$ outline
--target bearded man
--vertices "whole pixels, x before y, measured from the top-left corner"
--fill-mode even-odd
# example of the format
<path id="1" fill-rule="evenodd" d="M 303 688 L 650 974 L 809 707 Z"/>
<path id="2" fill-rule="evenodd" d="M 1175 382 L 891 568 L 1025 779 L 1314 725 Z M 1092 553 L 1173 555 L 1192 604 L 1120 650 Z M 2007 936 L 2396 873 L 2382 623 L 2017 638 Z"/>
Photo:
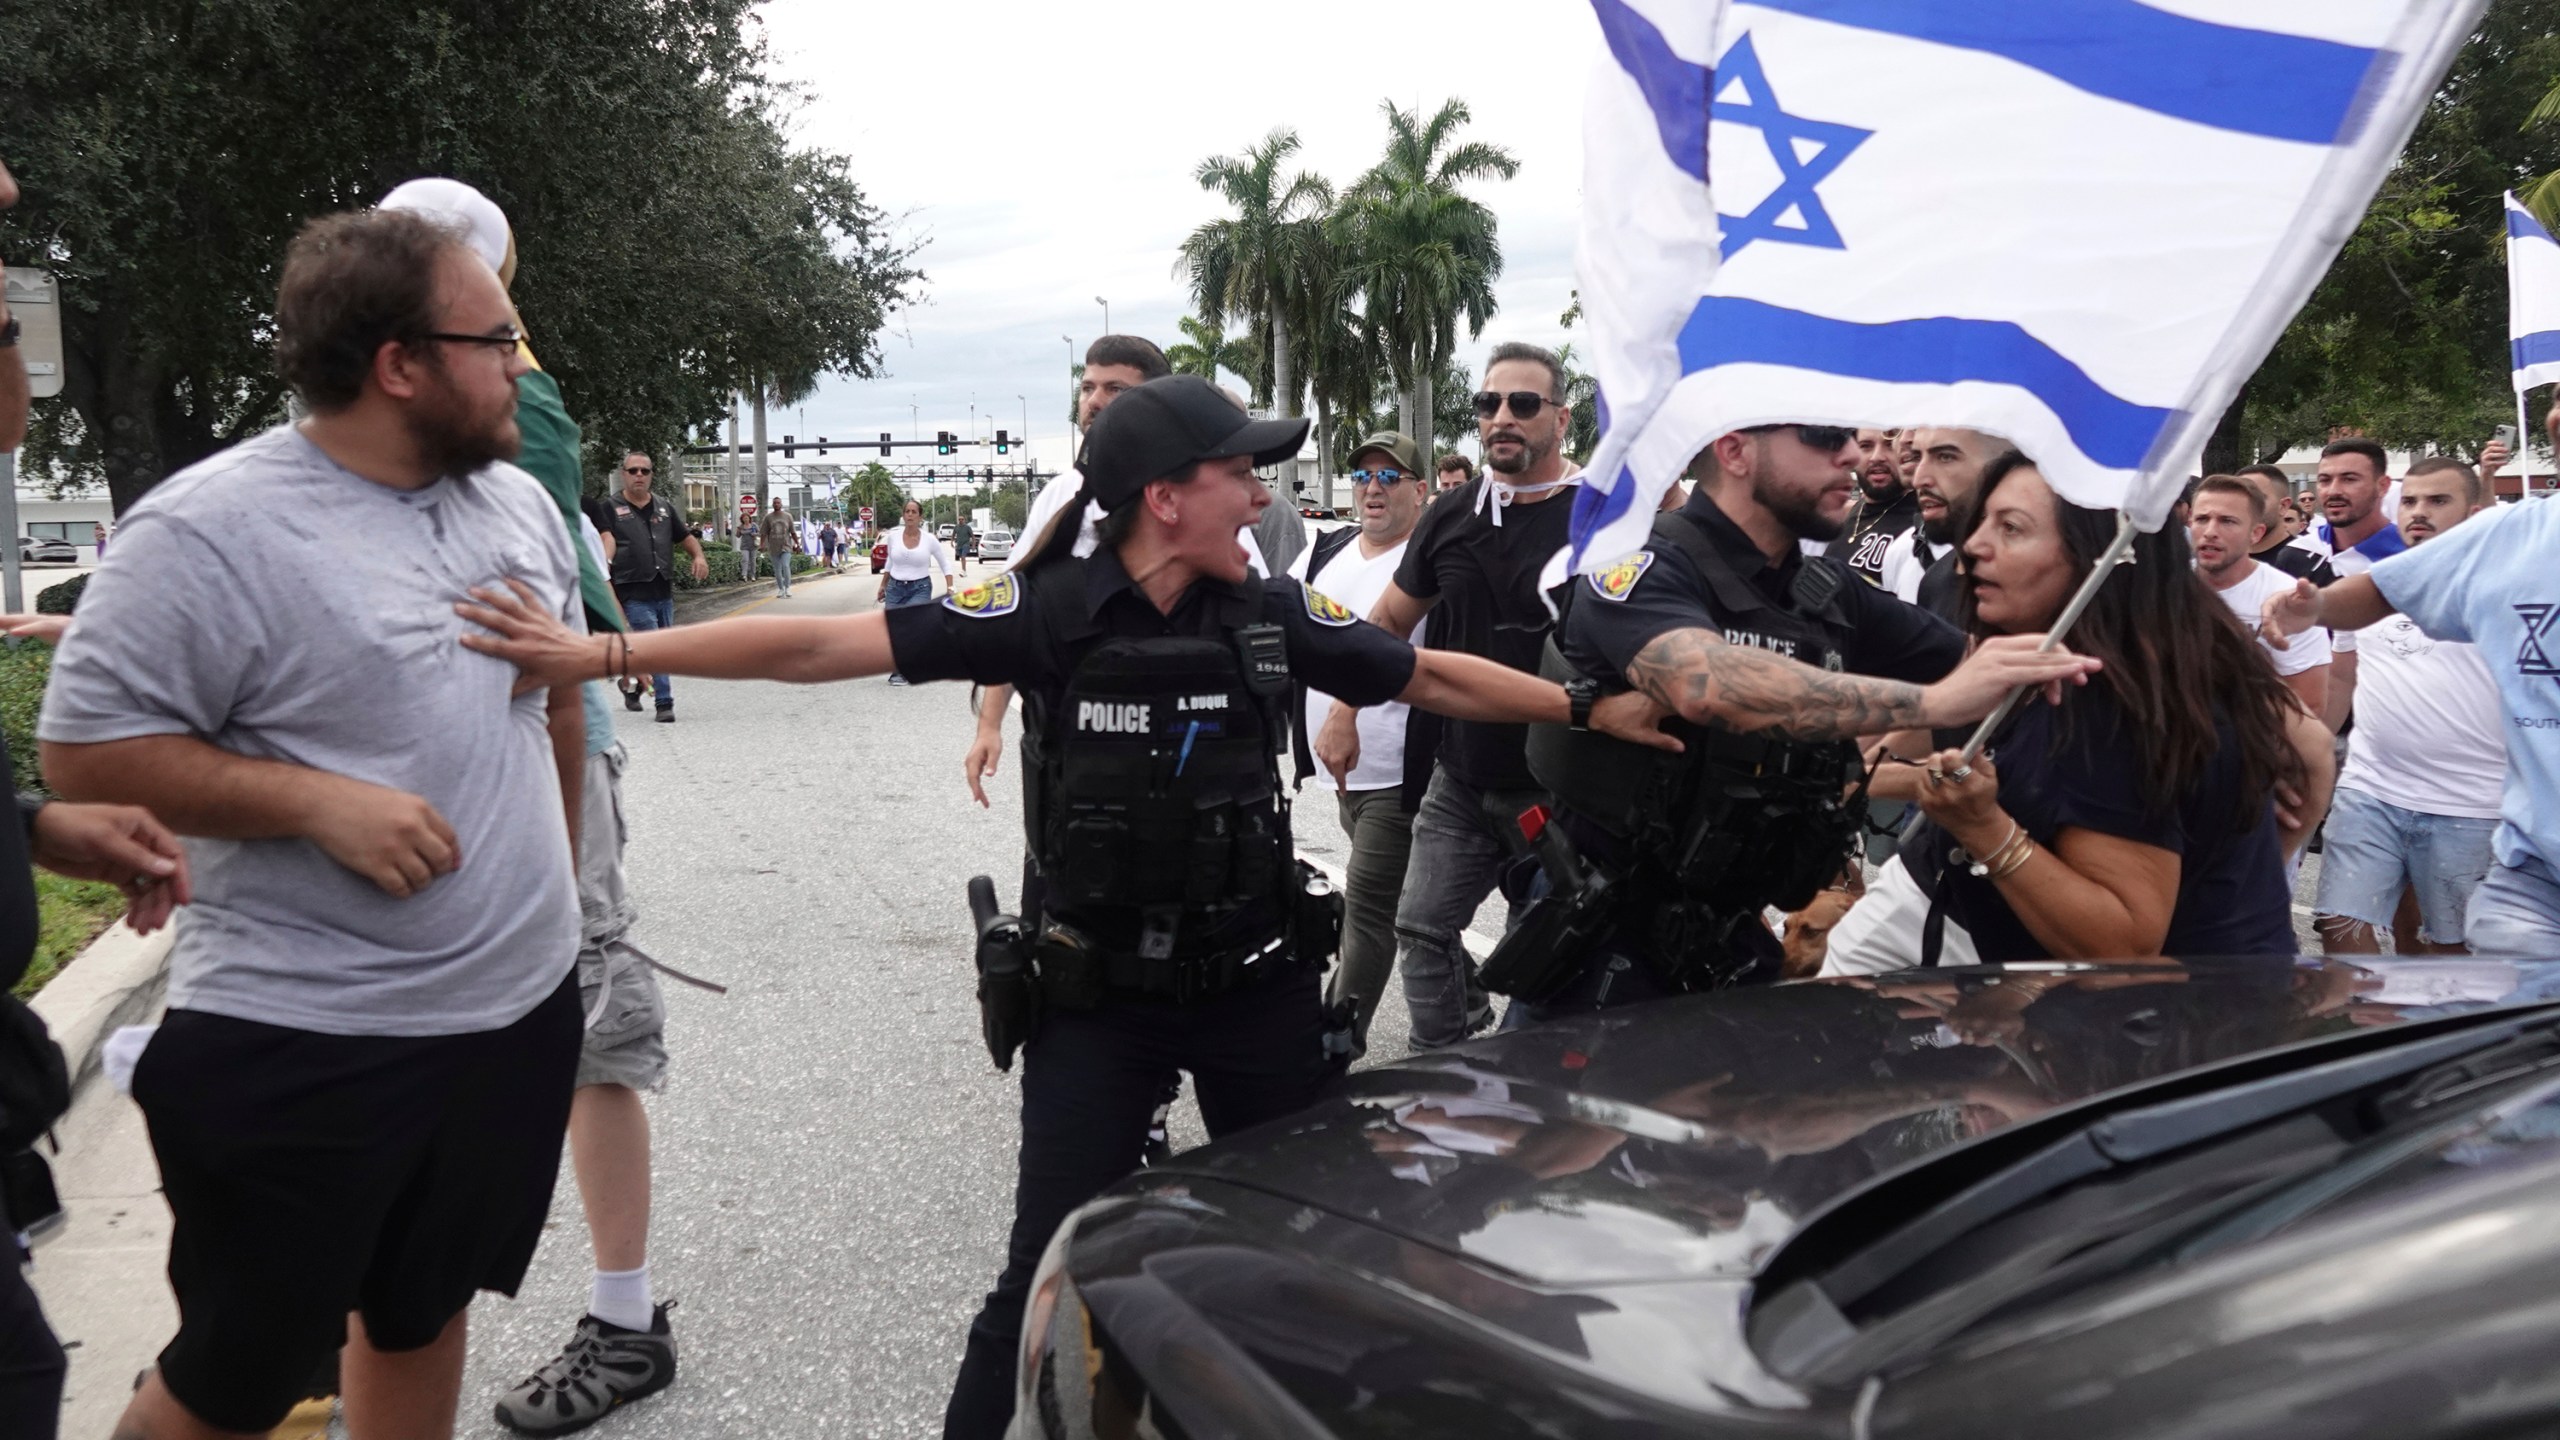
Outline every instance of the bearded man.
<path id="1" fill-rule="evenodd" d="M 579 566 L 559 509 L 530 475 L 505 462 L 520 451 L 516 383 L 528 370 L 506 289 L 459 229 L 408 211 L 382 210 L 314 220 L 286 252 L 275 316 L 277 363 L 309 413 L 174 474 L 131 509 L 58 654 L 39 729 L 47 778 L 64 798 L 145 805 L 187 840 L 197 904 L 169 959 L 168 1013 L 132 1076 L 173 1217 L 169 1271 L 182 1322 L 115 1431 L 149 1440 L 269 1432 L 336 1351 L 349 1432 L 389 1437 L 451 1434 L 473 1293 L 518 1287 L 549 1211 L 580 1053 L 582 1018 L 573 971 L 582 925 L 570 840 L 585 762 L 582 699 L 574 683 L 517 693 L 511 665 L 461 649 L 455 600 L 511 576 L 566 626 L 584 629 Z"/>

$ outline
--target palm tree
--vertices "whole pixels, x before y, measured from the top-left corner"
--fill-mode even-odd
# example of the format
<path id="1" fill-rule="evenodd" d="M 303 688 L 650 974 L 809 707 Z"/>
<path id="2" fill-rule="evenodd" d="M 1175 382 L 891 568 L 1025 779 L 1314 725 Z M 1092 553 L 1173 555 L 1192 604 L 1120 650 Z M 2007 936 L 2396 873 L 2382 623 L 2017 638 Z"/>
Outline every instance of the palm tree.
<path id="1" fill-rule="evenodd" d="M 1457 324 L 1464 319 L 1471 339 L 1479 334 L 1496 307 L 1491 287 L 1502 268 L 1497 219 L 1489 209 L 1461 192 L 1461 186 L 1473 180 L 1516 176 L 1519 162 L 1503 148 L 1482 142 L 1456 143 L 1456 132 L 1472 120 L 1466 103 L 1452 98 L 1426 120 L 1388 101 L 1384 105 L 1390 132 L 1385 156 L 1348 193 L 1336 226 L 1349 256 L 1344 278 L 1359 294 L 1405 402 L 1406 432 L 1418 435 L 1432 427 L 1434 376 L 1455 350 Z"/>
<path id="2" fill-rule="evenodd" d="M 1284 164 L 1301 146 L 1295 131 L 1282 126 L 1239 156 L 1217 156 L 1203 162 L 1195 175 L 1202 188 L 1222 197 L 1236 213 L 1200 226 L 1181 246 L 1178 270 L 1190 278 L 1195 309 L 1210 322 L 1242 321 L 1263 362 L 1249 376 L 1256 401 L 1290 417 L 1300 413 L 1289 313 L 1303 303 L 1307 254 L 1319 241 L 1320 223 L 1335 201 L 1331 185 L 1305 171 L 1284 175 Z M 1284 478 L 1294 496 L 1294 460 Z"/>
<path id="3" fill-rule="evenodd" d="M 1260 358 L 1255 348 L 1244 337 L 1227 337 L 1219 320 L 1184 316 L 1177 324 L 1186 339 L 1164 351 L 1173 373 L 1196 375 L 1215 383 L 1221 369 L 1247 379 L 1249 384 L 1259 367 Z"/>
<path id="4" fill-rule="evenodd" d="M 2520 189 L 2519 200 L 2539 218 L 2546 227 L 2560 225 L 2560 169 L 2535 177 Z M 2531 131 L 2560 118 L 2560 81 L 2555 81 L 2530 112 L 2523 125 L 2524 130 Z"/>

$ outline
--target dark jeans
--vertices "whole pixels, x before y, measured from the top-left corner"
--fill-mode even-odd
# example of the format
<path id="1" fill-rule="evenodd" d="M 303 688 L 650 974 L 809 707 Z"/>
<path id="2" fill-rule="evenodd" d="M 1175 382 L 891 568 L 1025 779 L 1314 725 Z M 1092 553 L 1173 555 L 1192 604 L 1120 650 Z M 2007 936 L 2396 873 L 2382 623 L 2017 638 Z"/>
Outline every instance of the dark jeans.
<path id="1" fill-rule="evenodd" d="M 637 599 L 622 596 L 621 603 L 633 633 L 674 628 L 673 598 Z M 656 708 L 671 709 L 673 704 L 671 678 L 662 672 L 653 676 Z"/>
<path id="2" fill-rule="evenodd" d="M 1491 896 L 1515 856 L 1516 842 L 1498 827 L 1545 797 L 1535 792 L 1488 792 L 1457 778 L 1444 767 L 1436 767 L 1412 823 L 1410 851 L 1394 925 L 1401 947 L 1400 966 L 1416 1050 L 1459 1044 L 1491 1019 L 1491 1003 L 1461 936 L 1482 904 Z"/>
<path id="3" fill-rule="evenodd" d="M 0 1436 L 33 1440 L 49 1440 L 57 1434 L 67 1363 L 66 1352 L 47 1324 L 37 1298 L 25 1276 L 14 1238 L 0 1233 Z"/>
<path id="4" fill-rule="evenodd" d="M 945 1417 L 945 1440 L 1000 1440 L 1012 1415 L 1021 1324 L 1030 1281 L 1046 1246 L 1068 1214 L 1138 1167 L 1151 1115 L 1179 1071 L 1190 1071 L 1207 1131 L 1214 1139 L 1301 1110 L 1321 1099 L 1337 1073 L 1324 1053 L 1318 976 L 1304 968 L 1189 1005 L 1115 994 L 1088 1012 L 1050 1008 L 1023 1056 L 1022 1132 L 1014 1219 L 1005 1267 L 968 1332 L 967 1349 Z"/>

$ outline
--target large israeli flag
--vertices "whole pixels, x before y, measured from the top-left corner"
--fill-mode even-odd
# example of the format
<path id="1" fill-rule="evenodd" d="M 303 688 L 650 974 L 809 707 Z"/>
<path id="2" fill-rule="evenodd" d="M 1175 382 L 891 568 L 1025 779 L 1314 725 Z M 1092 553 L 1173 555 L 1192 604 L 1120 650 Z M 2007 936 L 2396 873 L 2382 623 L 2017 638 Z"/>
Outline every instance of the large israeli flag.
<path id="1" fill-rule="evenodd" d="M 2511 191 L 2504 199 L 2508 242 L 2513 382 L 2518 393 L 2560 382 L 2560 244 Z"/>
<path id="2" fill-rule="evenodd" d="M 1586 217 L 1578 273 L 1607 428 L 1577 502 L 1569 568 L 1588 572 L 1642 545 L 1657 498 L 1712 438 L 1757 423 L 1954 424 L 2008 436 L 2076 503 L 2127 510 L 2145 529 L 2161 524 L 2223 410 L 2266 354 L 2351 232 L 2486 0 L 1593 0 L 1607 44 L 1586 104 Z"/>

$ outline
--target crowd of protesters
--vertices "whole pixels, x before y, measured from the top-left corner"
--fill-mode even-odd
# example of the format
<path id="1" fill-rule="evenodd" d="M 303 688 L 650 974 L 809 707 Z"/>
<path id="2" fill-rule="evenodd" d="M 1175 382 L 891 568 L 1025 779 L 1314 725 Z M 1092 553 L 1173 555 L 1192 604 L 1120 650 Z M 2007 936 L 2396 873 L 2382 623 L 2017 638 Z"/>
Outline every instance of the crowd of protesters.
<path id="1" fill-rule="evenodd" d="M 27 859 L 125 887 L 139 928 L 188 907 L 170 963 L 169 1009 L 132 1074 L 171 1208 L 179 1331 L 135 1393 L 117 1434 L 138 1439 L 268 1431 L 334 1362 L 351 1434 L 449 1434 L 472 1295 L 516 1290 L 544 1227 L 565 1139 L 593 1240 L 594 1284 L 567 1349 L 497 1400 L 502 1420 L 531 1434 L 571 1430 L 673 1381 L 676 1343 L 648 1270 L 649 1126 L 640 1097 L 665 1079 L 664 1006 L 622 877 L 621 747 L 604 681 L 517 693 L 514 666 L 446 643 L 455 597 L 503 579 L 567 627 L 609 633 L 669 626 L 675 565 L 705 577 L 703 551 L 633 451 L 608 503 L 580 514 L 579 434 L 513 309 L 514 239 L 492 204 L 454 182 L 411 182 L 376 209 L 312 221 L 283 258 L 274 343 L 303 415 L 172 476 L 129 512 L 60 649 L 38 732 L 57 803 L 21 810 Z M 2560 719 L 2551 716 L 2560 509 L 2496 504 L 2483 475 L 2508 457 L 2423 457 L 2395 480 L 2380 446 L 2352 437 L 2327 446 L 2308 493 L 2273 466 L 2198 478 L 2173 524 L 2140 537 L 2067 637 L 2097 668 L 2086 684 L 2029 694 L 1977 756 L 1962 731 L 1869 734 L 1866 794 L 1900 833 L 1787 933 L 1790 973 L 1856 974 L 1937 962 L 2296 953 L 2296 875 L 2316 849 L 2315 936 L 2333 954 L 2546 950 L 2560 938 Z M 1285 572 L 1395 635 L 1536 674 L 1556 626 L 1542 571 L 1566 541 L 1578 484 L 1564 365 L 1535 344 L 1497 345 L 1474 403 L 1483 468 L 1384 430 L 1351 455 L 1351 524 L 1311 536 L 1290 505 L 1272 505 L 1237 536 L 1256 570 Z M 1765 443 L 1721 445 L 1665 509 L 1742 495 L 1774 512 L 1808 474 L 1821 503 L 1785 514 L 1796 539 L 1945 652 L 2047 632 L 2108 551 L 2115 517 L 2070 502 L 2000 436 L 1936 426 L 1850 430 L 1794 425 L 1782 478 Z M 1348 851 L 1344 947 L 1328 993 L 1362 1047 L 1386 986 L 1400 984 L 1415 1048 L 1455 1045 L 1497 1020 L 1464 933 L 1494 892 L 1521 899 L 1519 814 L 1544 800 L 1521 725 L 1450 719 L 1301 693 L 1297 781 L 1332 789 Z M 14 1265 L 0 1281 L 0 1427 L 49 1434 L 62 1361 Z M 888 542 L 880 605 L 921 605 L 962 563 L 907 505 Z M 1080 421 L 1166 372 L 1152 343 L 1110 335 L 1086 355 Z M 1096 543 L 1070 483 L 1035 500 L 1016 554 Z M 802 523 L 777 505 L 739 536 L 786 596 Z M 259 563 L 260 515 L 287 509 L 341 564 Z M 1010 696 L 985 693 L 965 778 L 983 804 Z M 24 375 L 0 350 L 0 443 L 24 425 Z M 623 703 L 672 720 L 671 685 L 623 668 Z M 14 853 L 0 858 L 14 937 L 32 909 Z"/>

